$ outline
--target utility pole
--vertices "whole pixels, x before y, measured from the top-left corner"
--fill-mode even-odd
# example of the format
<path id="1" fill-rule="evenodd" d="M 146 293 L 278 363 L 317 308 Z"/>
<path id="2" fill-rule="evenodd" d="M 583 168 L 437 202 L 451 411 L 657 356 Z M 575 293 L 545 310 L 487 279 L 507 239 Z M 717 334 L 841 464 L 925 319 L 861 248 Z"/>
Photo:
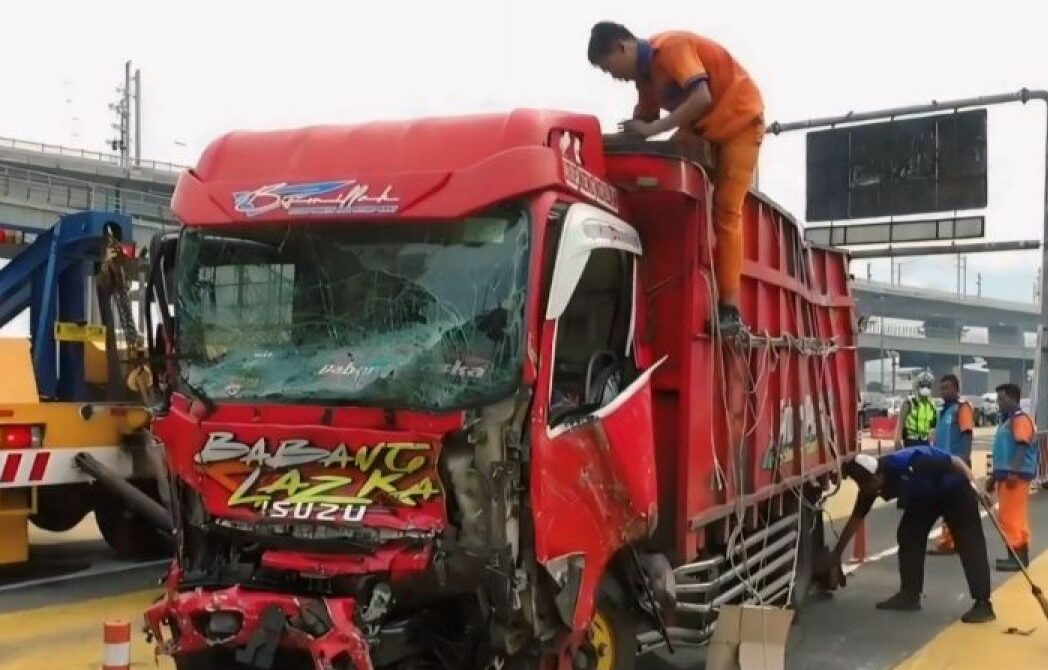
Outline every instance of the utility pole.
<path id="1" fill-rule="evenodd" d="M 963 296 L 966 297 L 967 295 L 967 254 L 961 257 L 963 262 L 962 273 L 962 282 Z"/>
<path id="2" fill-rule="evenodd" d="M 872 279 L 872 263 L 868 262 L 867 261 L 866 268 L 866 277 L 867 281 L 873 280 Z"/>
<path id="3" fill-rule="evenodd" d="M 887 387 L 885 381 L 885 344 L 884 335 L 885 337 L 883 316 L 878 316 L 878 327 L 880 331 L 880 372 L 881 392 L 883 393 Z"/>
<path id="4" fill-rule="evenodd" d="M 117 102 L 109 104 L 109 109 L 117 115 L 117 121 L 110 125 L 118 135 L 109 141 L 110 150 L 119 152 L 120 164 L 125 166 L 129 165 L 132 143 L 134 147 L 135 164 L 139 164 L 141 155 L 141 123 L 140 119 L 141 109 L 141 83 L 140 70 L 135 70 L 132 76 L 132 61 L 126 61 L 124 68 L 124 81 L 122 86 L 118 86 L 116 91 L 120 96 Z M 132 138 L 132 121 L 134 125 L 134 137 Z"/>
<path id="5" fill-rule="evenodd" d="M 134 124 L 134 145 L 135 165 L 138 166 L 141 162 L 141 70 L 136 68 L 134 74 Z"/>
<path id="6" fill-rule="evenodd" d="M 956 292 L 959 297 L 966 297 L 967 293 L 967 259 L 966 255 L 958 254 L 956 259 L 957 281 L 957 288 Z"/>
<path id="7" fill-rule="evenodd" d="M 892 377 L 891 386 L 892 394 L 895 395 L 896 391 L 897 365 L 897 360 L 898 352 L 894 351 L 890 351 L 892 365 L 891 367 L 892 373 Z"/>

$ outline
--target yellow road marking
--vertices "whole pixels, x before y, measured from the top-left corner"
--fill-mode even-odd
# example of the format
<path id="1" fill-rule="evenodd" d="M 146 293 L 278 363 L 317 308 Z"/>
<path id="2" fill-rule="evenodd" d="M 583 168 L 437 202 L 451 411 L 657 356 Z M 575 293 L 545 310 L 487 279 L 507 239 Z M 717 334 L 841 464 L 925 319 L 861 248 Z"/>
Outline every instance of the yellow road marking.
<path id="1" fill-rule="evenodd" d="M 103 642 L 103 621 L 113 618 L 125 618 L 132 622 L 131 651 L 132 668 L 169 670 L 174 667 L 168 658 L 162 656 L 159 666 L 155 665 L 152 645 L 147 644 L 141 631 L 144 611 L 160 593 L 159 589 L 150 589 L 126 594 L 34 609 L 0 614 L 0 670 L 98 670 L 101 666 Z"/>
<path id="2" fill-rule="evenodd" d="M 1016 575 L 993 592 L 993 601 L 998 621 L 988 624 L 973 625 L 957 622 L 945 629 L 895 670 L 1037 670 L 1048 667 L 1048 623 L 1030 592 L 1030 588 L 1021 575 Z M 1031 564 L 1030 570 L 1035 582 L 1043 586 L 1048 584 L 1048 551 Z M 1011 626 L 1021 630 L 1035 628 L 1029 637 L 1004 634 Z"/>

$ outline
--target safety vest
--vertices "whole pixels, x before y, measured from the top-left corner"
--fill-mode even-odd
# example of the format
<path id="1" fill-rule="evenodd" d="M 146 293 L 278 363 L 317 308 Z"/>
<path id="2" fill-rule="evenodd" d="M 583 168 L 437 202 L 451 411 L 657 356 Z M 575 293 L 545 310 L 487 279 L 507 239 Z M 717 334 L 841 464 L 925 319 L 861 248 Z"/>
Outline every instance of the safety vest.
<path id="1" fill-rule="evenodd" d="M 962 435 L 958 422 L 958 414 L 961 406 L 968 403 L 964 401 L 945 403 L 936 422 L 935 431 L 935 447 L 970 462 L 970 444 L 967 450 L 963 450 Z"/>
<path id="2" fill-rule="evenodd" d="M 904 438 L 908 439 L 927 440 L 935 417 L 935 408 L 933 403 L 928 399 L 914 396 L 909 399 L 909 408 L 904 426 Z"/>
<path id="3" fill-rule="evenodd" d="M 1029 420 L 1028 416 L 1020 409 L 1016 409 L 999 426 L 996 432 L 993 444 L 993 474 L 995 480 L 1005 479 L 1009 474 L 1017 474 L 1021 479 L 1032 480 L 1035 476 L 1037 471 L 1038 451 L 1036 445 L 1031 443 L 1025 450 L 1025 457 L 1019 465 L 1018 469 L 1013 469 L 1013 462 L 1019 445 L 1015 440 L 1012 428 L 1013 420 Z"/>

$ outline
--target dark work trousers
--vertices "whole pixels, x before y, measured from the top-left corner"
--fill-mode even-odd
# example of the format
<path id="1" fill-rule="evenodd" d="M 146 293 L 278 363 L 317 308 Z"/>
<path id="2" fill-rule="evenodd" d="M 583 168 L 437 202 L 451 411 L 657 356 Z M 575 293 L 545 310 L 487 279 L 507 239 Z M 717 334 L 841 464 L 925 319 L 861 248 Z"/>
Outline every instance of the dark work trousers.
<path id="1" fill-rule="evenodd" d="M 937 498 L 917 498 L 909 501 L 898 526 L 897 535 L 901 591 L 918 595 L 922 593 L 927 538 L 936 521 L 942 517 L 951 531 L 972 597 L 977 600 L 989 600 L 991 587 L 986 544 L 979 513 L 980 509 L 977 494 L 967 485 L 957 487 Z"/>

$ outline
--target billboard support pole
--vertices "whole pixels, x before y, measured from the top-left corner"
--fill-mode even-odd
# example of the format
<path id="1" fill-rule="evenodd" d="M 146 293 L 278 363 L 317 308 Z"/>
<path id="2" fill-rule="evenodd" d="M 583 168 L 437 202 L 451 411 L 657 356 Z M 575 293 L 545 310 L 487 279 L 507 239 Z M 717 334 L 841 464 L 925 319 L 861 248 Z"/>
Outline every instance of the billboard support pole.
<path id="1" fill-rule="evenodd" d="M 1022 88 L 1019 92 L 943 101 L 933 101 L 927 104 L 890 108 L 865 112 L 850 112 L 841 116 L 817 118 L 787 123 L 774 122 L 767 126 L 767 134 L 778 135 L 785 132 L 815 129 L 882 119 L 894 120 L 895 117 L 917 115 L 1018 102 L 1025 104 L 1031 100 L 1040 100 L 1046 103 L 1046 111 L 1048 111 L 1048 91 Z M 1041 316 L 1037 334 L 1037 345 L 1034 364 L 1035 378 L 1031 399 L 1037 425 L 1044 430 L 1048 425 L 1048 373 L 1043 369 L 1048 362 L 1048 120 L 1046 120 L 1043 221 L 1042 230 L 1041 291 L 1042 297 L 1040 307 Z"/>

